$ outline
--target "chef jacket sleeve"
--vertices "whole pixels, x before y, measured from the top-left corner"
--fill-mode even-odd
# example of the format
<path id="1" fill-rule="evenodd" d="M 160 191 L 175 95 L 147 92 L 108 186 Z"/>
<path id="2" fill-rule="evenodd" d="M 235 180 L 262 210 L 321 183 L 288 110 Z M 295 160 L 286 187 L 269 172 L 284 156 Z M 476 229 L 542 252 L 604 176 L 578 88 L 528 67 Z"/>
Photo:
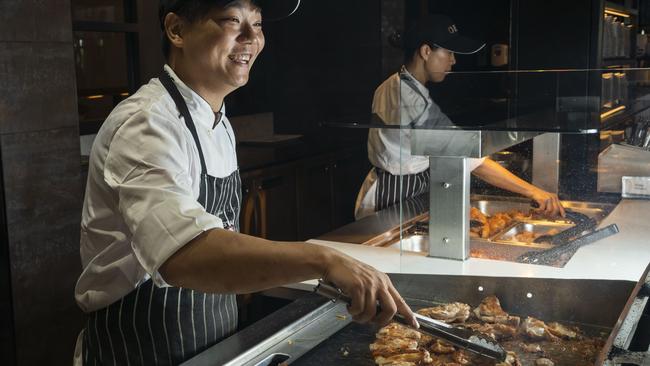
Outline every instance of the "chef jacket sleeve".
<path id="1" fill-rule="evenodd" d="M 198 202 L 192 188 L 192 178 L 189 171 L 191 162 L 190 157 L 193 152 L 187 142 L 182 122 L 172 120 L 163 113 L 146 110 L 136 113 L 119 128 L 112 139 L 104 167 L 104 179 L 113 190 L 117 199 L 120 213 L 132 236 L 132 248 L 138 260 L 158 286 L 168 286 L 158 272 L 160 266 L 178 250 L 200 234 L 214 228 L 223 227 L 221 220 L 217 217 L 208 213 Z"/>

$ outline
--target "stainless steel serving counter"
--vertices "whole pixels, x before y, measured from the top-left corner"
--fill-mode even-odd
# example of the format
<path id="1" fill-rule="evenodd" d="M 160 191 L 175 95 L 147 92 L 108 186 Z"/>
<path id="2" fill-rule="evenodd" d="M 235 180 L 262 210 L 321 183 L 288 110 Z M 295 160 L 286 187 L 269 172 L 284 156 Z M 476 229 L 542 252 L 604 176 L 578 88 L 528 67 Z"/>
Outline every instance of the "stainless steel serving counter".
<path id="1" fill-rule="evenodd" d="M 473 195 L 471 201 L 471 206 L 484 215 L 483 220 L 493 216 L 501 225 L 496 229 L 492 221 L 476 231 L 471 239 L 471 257 L 516 261 L 519 255 L 532 251 L 541 251 L 556 246 L 547 242 L 533 240 L 539 237 L 565 232 L 562 244 L 583 233 L 582 226 L 572 229 L 576 224 L 569 220 L 551 220 L 529 214 L 531 209 L 530 200 L 518 197 Z M 322 236 L 318 240 L 383 247 L 393 247 L 406 251 L 429 252 L 429 221 L 427 208 L 429 200 L 426 194 L 403 202 L 402 207 L 395 205 Z M 590 219 L 590 229 L 584 233 L 588 233 L 605 219 L 615 206 L 614 204 L 570 201 L 562 201 L 563 205 L 581 217 Z M 560 244 L 559 240 L 553 244 Z M 507 222 L 502 220 L 507 217 Z"/>

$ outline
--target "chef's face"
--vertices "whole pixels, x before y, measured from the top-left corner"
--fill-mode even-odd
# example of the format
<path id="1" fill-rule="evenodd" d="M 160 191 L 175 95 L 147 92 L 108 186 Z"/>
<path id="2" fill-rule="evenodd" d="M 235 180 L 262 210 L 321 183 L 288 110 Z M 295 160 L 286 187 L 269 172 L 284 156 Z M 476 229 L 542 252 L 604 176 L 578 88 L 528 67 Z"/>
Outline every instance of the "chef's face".
<path id="1" fill-rule="evenodd" d="M 447 73 L 451 71 L 453 66 L 456 62 L 454 53 L 448 50 L 441 48 L 437 48 L 433 49 L 426 46 L 425 52 L 425 67 L 429 80 L 434 83 L 441 82 L 445 79 Z"/>
<path id="2" fill-rule="evenodd" d="M 260 9 L 247 0 L 233 1 L 224 8 L 215 8 L 204 18 L 186 26 L 183 36 L 183 49 L 184 55 L 206 78 L 217 83 L 225 83 L 228 88 L 233 90 L 246 84 L 249 78 L 249 73 L 257 57 L 264 47 L 265 41 L 262 29 L 262 17 Z"/>

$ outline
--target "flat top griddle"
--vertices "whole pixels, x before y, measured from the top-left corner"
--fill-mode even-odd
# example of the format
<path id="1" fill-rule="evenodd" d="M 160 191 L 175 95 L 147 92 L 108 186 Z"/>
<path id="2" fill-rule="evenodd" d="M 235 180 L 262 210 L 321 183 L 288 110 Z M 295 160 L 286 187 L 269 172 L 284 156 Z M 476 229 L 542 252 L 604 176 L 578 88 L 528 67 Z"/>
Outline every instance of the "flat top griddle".
<path id="1" fill-rule="evenodd" d="M 594 346 L 602 348 L 624 307 L 636 283 L 625 281 L 569 280 L 554 279 L 502 278 L 463 276 L 439 276 L 398 274 L 390 276 L 408 303 L 415 309 L 447 302 L 459 301 L 467 303 L 473 307 L 477 306 L 484 297 L 493 294 L 500 298 L 504 309 L 513 315 L 524 316 L 533 316 L 547 322 L 556 321 L 566 325 L 578 325 L 586 336 L 600 336 L 601 340 Z M 375 362 L 369 350 L 369 346 L 374 340 L 378 327 L 352 323 L 290 364 L 300 366 L 349 365 L 374 366 Z M 549 352 L 555 355 L 567 353 L 565 357 L 555 357 L 555 365 L 575 366 L 593 364 L 579 361 L 582 359 L 576 352 L 591 345 L 579 344 L 573 345 L 566 341 Z M 524 365 L 532 365 L 539 355 L 517 352 L 517 345 L 503 342 L 504 348 L 516 351 Z"/>
<path id="2" fill-rule="evenodd" d="M 407 302 L 415 309 L 436 304 L 460 301 L 476 307 L 485 296 L 494 295 L 499 298 L 504 309 L 514 315 L 529 315 L 544 321 L 555 321 L 567 325 L 578 325 L 590 336 L 603 334 L 607 341 L 598 358 L 622 360 L 616 363 L 626 363 L 629 359 L 642 360 L 637 365 L 650 360 L 647 335 L 650 324 L 650 283 L 650 265 L 641 281 L 517 278 L 503 277 L 390 274 L 391 279 Z M 344 304 L 334 304 L 319 296 L 308 294 L 289 305 L 214 346 L 185 364 L 195 366 L 234 365 L 263 365 L 258 361 L 280 354 L 286 354 L 289 363 L 293 365 L 375 365 L 368 346 L 374 341 L 378 327 L 349 323 Z"/>
<path id="3" fill-rule="evenodd" d="M 290 365 L 305 366 L 342 365 L 376 366 L 368 346 L 375 341 L 375 334 L 378 330 L 378 327 L 352 323 L 295 361 Z M 548 341 L 530 343 L 540 344 L 546 355 L 554 361 L 557 366 L 565 365 L 572 366 L 593 365 L 593 362 L 585 362 L 582 352 L 588 350 L 592 352 L 594 360 L 602 347 L 611 329 L 589 325 L 573 324 L 580 326 L 587 336 L 600 336 L 600 340 L 593 342 L 567 342 L 555 343 Z M 535 360 L 542 357 L 538 354 L 523 352 L 520 341 L 506 341 L 500 343 L 504 348 L 516 352 L 519 360 L 525 365 L 534 365 Z"/>

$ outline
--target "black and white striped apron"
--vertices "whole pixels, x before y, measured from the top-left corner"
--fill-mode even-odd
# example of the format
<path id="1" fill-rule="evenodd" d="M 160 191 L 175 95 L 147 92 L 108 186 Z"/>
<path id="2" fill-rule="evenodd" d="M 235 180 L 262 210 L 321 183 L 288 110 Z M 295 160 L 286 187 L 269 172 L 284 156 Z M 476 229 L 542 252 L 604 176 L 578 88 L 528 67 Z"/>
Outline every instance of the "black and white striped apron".
<path id="1" fill-rule="evenodd" d="M 84 365 L 177 365 L 210 347 L 234 332 L 239 322 L 235 294 L 208 294 L 184 288 L 159 288 L 149 279 L 123 298 L 105 308 L 90 314 L 84 333 L 83 357 Z M 238 169 L 226 178 L 218 178 L 208 175 L 204 157 L 195 126 L 185 102 L 170 76 L 165 73 L 159 78 L 172 97 L 195 141 L 201 161 L 201 176 L 199 202 L 208 212 L 220 218 L 226 228 L 239 231 L 239 217 L 241 202 L 241 182 Z"/>
<path id="2" fill-rule="evenodd" d="M 428 168 L 422 172 L 414 174 L 402 175 L 394 175 L 380 168 L 374 167 L 377 177 L 377 184 L 375 196 L 375 211 L 379 211 L 393 205 L 401 200 L 402 204 L 421 205 L 421 201 L 413 200 L 409 199 L 424 193 L 428 193 L 429 189 L 430 170 Z M 420 90 L 403 65 L 399 74 L 401 83 L 404 83 L 421 97 L 425 104 L 420 115 L 408 124 L 410 128 L 414 127 L 424 121 L 419 121 L 421 117 L 430 106 L 430 102 Z M 423 212 L 428 207 L 413 207 L 418 212 Z"/>
<path id="3" fill-rule="evenodd" d="M 401 201 L 405 204 L 408 203 L 410 198 L 429 192 L 430 169 L 427 169 L 420 173 L 404 175 L 394 175 L 382 169 L 374 167 L 377 176 L 375 198 L 375 211 L 380 211 Z"/>

